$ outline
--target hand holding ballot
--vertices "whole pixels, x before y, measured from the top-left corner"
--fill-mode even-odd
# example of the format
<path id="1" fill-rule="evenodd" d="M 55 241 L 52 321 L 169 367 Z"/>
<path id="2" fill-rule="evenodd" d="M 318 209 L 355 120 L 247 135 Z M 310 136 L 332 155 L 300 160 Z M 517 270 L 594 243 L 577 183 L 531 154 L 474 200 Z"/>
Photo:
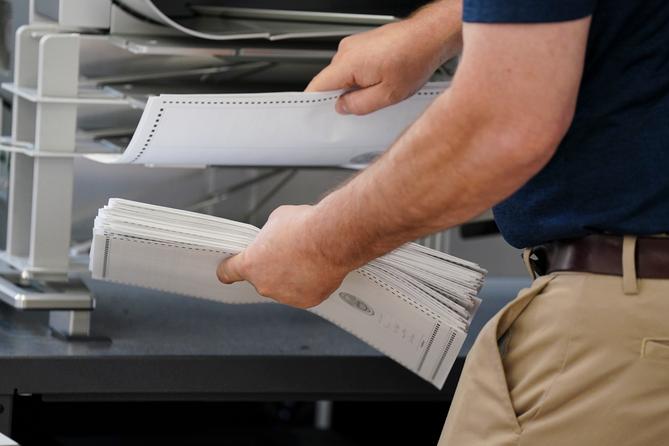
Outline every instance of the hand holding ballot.
<path id="1" fill-rule="evenodd" d="M 245 278 L 254 281 L 258 290 L 291 305 L 309 307 L 308 311 L 324 318 L 353 334 L 436 386 L 441 387 L 459 351 L 480 301 L 476 296 L 482 284 L 485 271 L 474 264 L 416 244 L 406 244 L 388 254 L 344 274 L 354 263 L 340 264 L 327 257 L 327 252 L 334 252 L 342 258 L 359 259 L 343 250 L 335 251 L 310 242 L 320 239 L 313 232 L 314 206 L 290 206 L 279 208 L 262 231 L 251 225 L 212 216 L 113 198 L 99 212 L 94 227 L 90 266 L 93 278 L 145 287 L 230 304 L 265 304 L 274 302 L 260 294 L 246 281 L 225 285 L 218 281 L 215 272 L 224 259 L 235 259 L 218 273 L 226 280 Z M 337 248 L 338 239 L 322 238 Z"/>
<path id="2" fill-rule="evenodd" d="M 251 283 L 260 295 L 274 299 L 281 303 L 302 308 L 312 307 L 318 305 L 336 290 L 349 272 L 356 267 L 345 260 L 334 258 L 337 253 L 324 251 L 318 240 L 311 237 L 314 206 L 283 206 L 275 210 L 255 239 L 244 251 L 224 261 L 219 265 L 217 274 L 220 281 L 227 284 L 245 280 Z"/>
<path id="3" fill-rule="evenodd" d="M 407 98 L 424 85 L 437 67 L 442 63 L 432 52 L 416 51 L 416 42 L 406 39 L 407 28 L 418 37 L 429 30 L 415 29 L 410 21 L 395 23 L 360 34 L 347 37 L 340 41 L 338 50 L 331 64 L 324 68 L 311 82 L 305 91 L 312 92 L 339 90 L 348 90 L 335 103 L 337 112 L 344 114 L 364 115 L 399 102 Z M 406 70 L 408 66 L 416 66 L 416 64 L 406 64 L 407 59 L 426 59 L 423 64 L 417 64 L 421 69 Z"/>

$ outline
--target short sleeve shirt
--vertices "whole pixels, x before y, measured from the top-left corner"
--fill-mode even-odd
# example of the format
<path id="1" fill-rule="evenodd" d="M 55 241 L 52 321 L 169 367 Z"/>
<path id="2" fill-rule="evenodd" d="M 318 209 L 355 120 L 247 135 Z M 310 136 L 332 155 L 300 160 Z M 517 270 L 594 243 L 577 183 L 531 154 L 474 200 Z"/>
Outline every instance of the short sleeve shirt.
<path id="1" fill-rule="evenodd" d="M 551 161 L 518 191 L 494 208 L 495 219 L 506 240 L 516 247 L 527 247 L 553 240 L 578 237 L 593 233 L 635 234 L 639 235 L 669 233 L 669 0 L 464 0 L 463 20 L 472 23 L 539 23 L 568 21 L 592 16 L 582 81 L 573 122 Z"/>

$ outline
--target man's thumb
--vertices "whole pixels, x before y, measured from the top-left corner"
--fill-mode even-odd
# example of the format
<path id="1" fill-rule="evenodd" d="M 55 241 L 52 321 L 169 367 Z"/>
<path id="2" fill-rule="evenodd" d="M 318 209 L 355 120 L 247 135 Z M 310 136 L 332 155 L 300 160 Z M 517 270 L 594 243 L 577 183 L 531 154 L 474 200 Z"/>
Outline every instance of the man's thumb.
<path id="1" fill-rule="evenodd" d="M 222 261 L 219 265 L 217 269 L 217 276 L 219 281 L 225 284 L 230 284 L 241 281 L 245 280 L 241 273 L 240 268 L 241 258 L 242 260 L 241 254 L 238 254 Z"/>
<path id="2" fill-rule="evenodd" d="M 364 115 L 375 111 L 399 101 L 394 99 L 393 95 L 388 95 L 386 86 L 381 84 L 377 84 L 369 87 L 352 90 L 342 95 L 336 104 L 336 109 L 338 113 L 345 114 Z"/>

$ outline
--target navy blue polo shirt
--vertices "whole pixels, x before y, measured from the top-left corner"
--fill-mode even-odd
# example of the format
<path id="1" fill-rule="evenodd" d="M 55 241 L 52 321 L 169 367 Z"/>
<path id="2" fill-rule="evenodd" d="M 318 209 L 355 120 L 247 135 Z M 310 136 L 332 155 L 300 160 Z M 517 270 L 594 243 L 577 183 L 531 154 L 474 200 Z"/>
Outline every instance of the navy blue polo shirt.
<path id="1" fill-rule="evenodd" d="M 553 158 L 542 170 L 513 195 L 494 208 L 495 219 L 504 237 L 511 245 L 521 248 L 559 239 L 578 237 L 593 233 L 634 234 L 639 235 L 669 232 L 669 0 L 464 0 L 464 21 L 483 23 L 533 23 L 567 21 L 592 16 L 584 70 L 574 120 Z"/>

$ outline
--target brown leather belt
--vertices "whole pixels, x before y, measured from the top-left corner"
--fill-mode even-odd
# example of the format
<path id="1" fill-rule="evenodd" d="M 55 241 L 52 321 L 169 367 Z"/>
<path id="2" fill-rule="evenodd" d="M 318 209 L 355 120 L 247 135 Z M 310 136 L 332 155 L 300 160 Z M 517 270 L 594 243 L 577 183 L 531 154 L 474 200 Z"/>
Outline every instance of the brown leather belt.
<path id="1" fill-rule="evenodd" d="M 622 276 L 622 254 L 623 236 L 593 234 L 581 238 L 556 241 L 535 247 L 531 249 L 530 261 L 534 270 L 538 275 L 542 275 L 557 271 L 573 271 Z M 635 254 L 637 277 L 641 278 L 662 279 L 669 278 L 669 238 L 653 237 L 638 237 Z"/>

